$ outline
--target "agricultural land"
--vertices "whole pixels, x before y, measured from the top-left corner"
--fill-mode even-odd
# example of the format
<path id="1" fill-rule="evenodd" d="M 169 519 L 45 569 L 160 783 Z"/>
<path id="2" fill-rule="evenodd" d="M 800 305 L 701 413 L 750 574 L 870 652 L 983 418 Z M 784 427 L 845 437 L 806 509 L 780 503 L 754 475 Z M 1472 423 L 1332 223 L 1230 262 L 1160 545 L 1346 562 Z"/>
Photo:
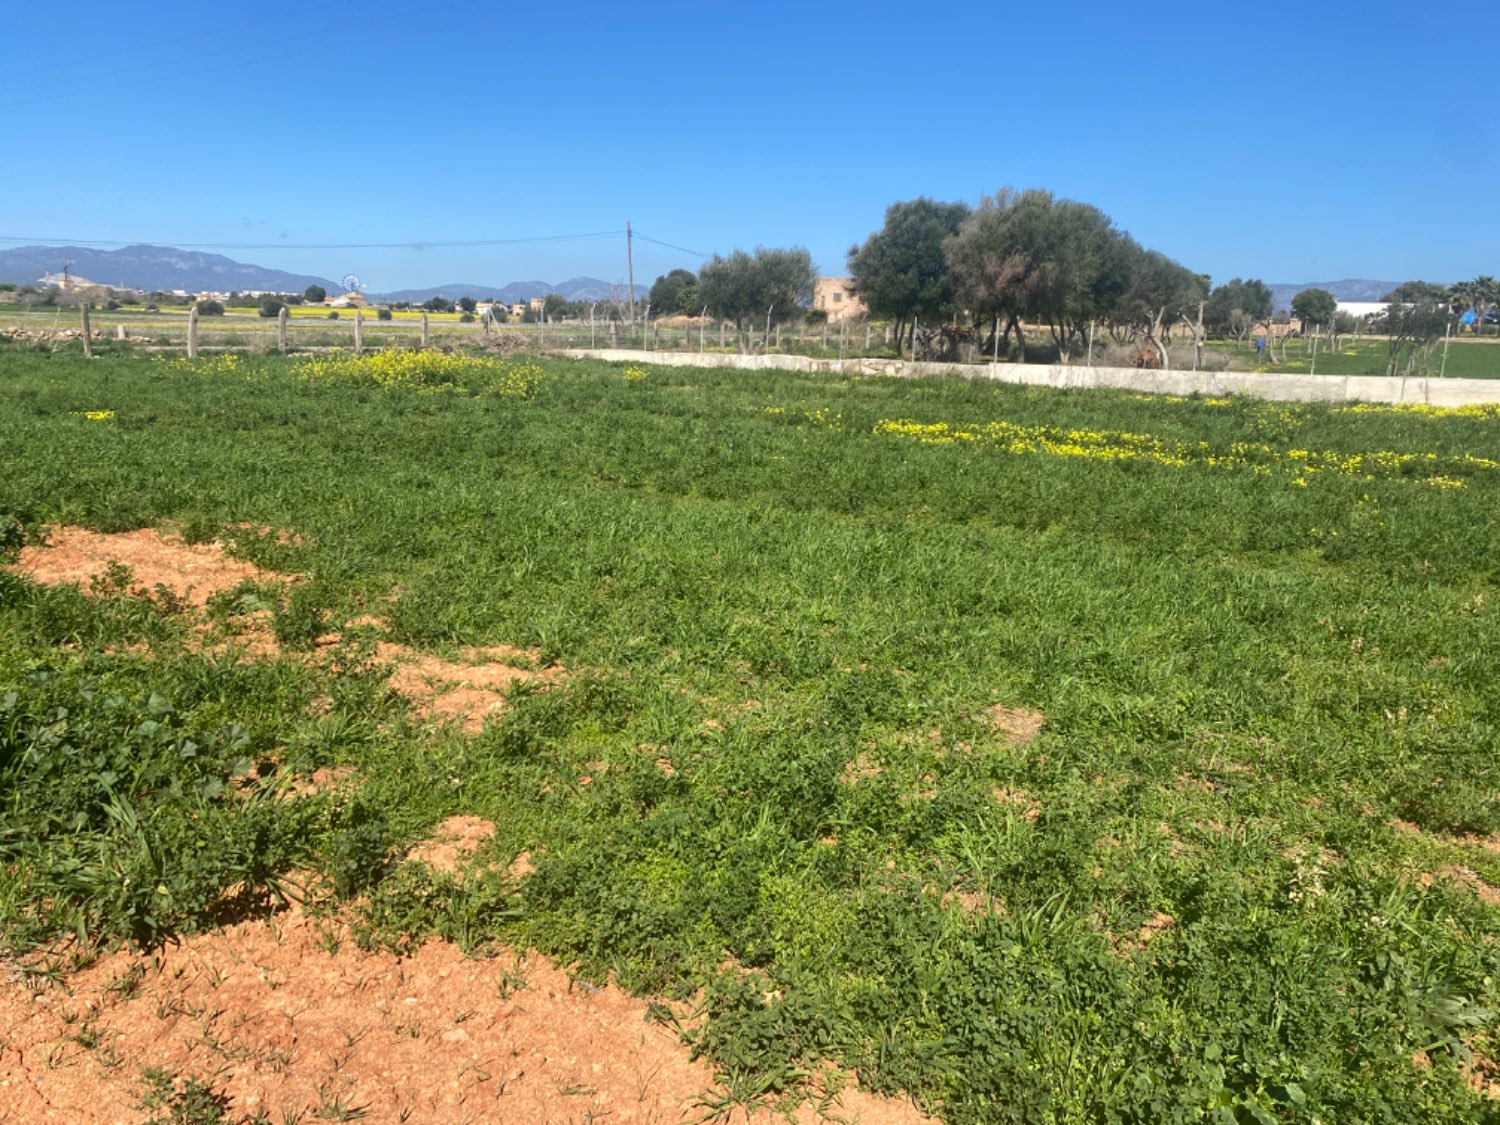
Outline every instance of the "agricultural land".
<path id="1" fill-rule="evenodd" d="M 118 1121 L 676 1121 L 778 1116 L 874 1122 L 1500 1121 L 1500 409 L 1315 405 L 1031 389 L 947 379 L 844 378 L 394 350 L 366 357 L 78 355 L 13 347 L 0 351 L 0 925 L 4 970 L 0 1095 L 31 1121 L 108 1107 Z"/>

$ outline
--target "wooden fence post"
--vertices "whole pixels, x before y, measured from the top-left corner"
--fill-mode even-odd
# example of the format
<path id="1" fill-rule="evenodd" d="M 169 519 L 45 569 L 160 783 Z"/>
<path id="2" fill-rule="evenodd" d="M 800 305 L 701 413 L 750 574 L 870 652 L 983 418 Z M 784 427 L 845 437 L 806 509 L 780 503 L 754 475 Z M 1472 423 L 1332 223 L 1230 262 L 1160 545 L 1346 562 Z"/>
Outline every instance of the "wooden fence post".
<path id="1" fill-rule="evenodd" d="M 116 339 L 124 342 L 127 338 L 126 328 L 124 324 L 118 324 L 116 327 Z"/>
<path id="2" fill-rule="evenodd" d="M 288 324 L 289 312 L 287 307 L 283 304 L 278 313 L 278 341 L 279 351 L 284 355 L 288 349 Z"/>
<path id="3" fill-rule="evenodd" d="M 198 311 L 196 304 L 189 308 L 187 334 L 187 354 L 189 359 L 196 358 L 198 347 L 197 335 Z"/>
<path id="4" fill-rule="evenodd" d="M 356 307 L 354 322 L 354 354 L 357 357 L 362 355 L 362 326 L 363 322 L 362 311 Z"/>
<path id="5" fill-rule="evenodd" d="M 429 335 L 428 312 L 424 310 L 421 316 L 421 338 L 420 345 L 424 350 L 429 346 L 430 340 Z"/>
<path id="6" fill-rule="evenodd" d="M 92 353 L 90 335 L 91 335 L 88 303 L 85 299 L 80 305 L 83 351 L 85 358 L 92 358 Z"/>

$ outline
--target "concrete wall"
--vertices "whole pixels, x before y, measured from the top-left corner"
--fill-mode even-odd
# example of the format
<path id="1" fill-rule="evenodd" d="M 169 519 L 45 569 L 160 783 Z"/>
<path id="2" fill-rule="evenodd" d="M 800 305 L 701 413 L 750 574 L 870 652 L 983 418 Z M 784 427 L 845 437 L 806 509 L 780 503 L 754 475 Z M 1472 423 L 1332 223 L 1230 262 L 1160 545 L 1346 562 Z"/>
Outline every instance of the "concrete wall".
<path id="1" fill-rule="evenodd" d="M 563 353 L 574 357 L 665 366 L 724 367 L 745 370 L 781 370 L 839 375 L 940 376 L 988 379 L 1017 384 L 1063 388 L 1111 388 L 1153 394 L 1222 396 L 1240 394 L 1282 401 L 1358 401 L 1383 404 L 1420 403 L 1447 406 L 1500 402 L 1500 380 L 1393 378 L 1378 376 L 1337 376 L 1224 372 L 1157 371 L 1128 368 L 1013 364 L 1007 363 L 970 365 L 878 359 L 826 360 L 794 355 L 740 355 L 708 353 L 573 349 Z"/>

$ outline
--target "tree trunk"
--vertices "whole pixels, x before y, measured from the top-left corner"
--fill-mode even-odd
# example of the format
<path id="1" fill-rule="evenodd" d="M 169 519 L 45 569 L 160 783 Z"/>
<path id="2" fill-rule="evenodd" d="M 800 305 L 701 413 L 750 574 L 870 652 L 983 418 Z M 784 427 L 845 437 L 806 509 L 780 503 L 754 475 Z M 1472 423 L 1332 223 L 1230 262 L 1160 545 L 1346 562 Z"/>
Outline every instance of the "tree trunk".
<path id="1" fill-rule="evenodd" d="M 1161 370 L 1166 371 L 1170 369 L 1170 360 L 1168 352 L 1161 339 L 1162 325 L 1166 312 L 1165 306 L 1154 313 L 1148 335 L 1148 341 L 1155 346 L 1160 360 Z"/>

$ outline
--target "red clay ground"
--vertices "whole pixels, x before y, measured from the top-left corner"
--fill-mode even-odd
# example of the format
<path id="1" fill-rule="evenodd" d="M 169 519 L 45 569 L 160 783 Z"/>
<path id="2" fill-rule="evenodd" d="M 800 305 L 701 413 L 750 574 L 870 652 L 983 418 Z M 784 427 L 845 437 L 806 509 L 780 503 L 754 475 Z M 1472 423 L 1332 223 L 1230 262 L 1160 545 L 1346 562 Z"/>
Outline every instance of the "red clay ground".
<path id="1" fill-rule="evenodd" d="M 312 918 L 293 907 L 275 917 L 192 936 L 150 958 L 121 950 L 53 985 L 11 970 L 0 985 L 0 1122 L 140 1124 L 152 1114 L 140 1107 L 142 1068 L 159 1067 L 227 1093 L 235 1120 L 263 1111 L 272 1123 L 341 1120 L 438 1123 L 673 1123 L 711 1119 L 714 1077 L 667 1027 L 646 1021 L 647 1004 L 617 989 L 579 983 L 539 956 L 472 960 L 451 944 L 434 941 L 404 956 L 356 949 L 343 922 Z M 246 578 L 275 578 L 211 545 L 191 546 L 150 530 L 110 536 L 67 527 L 53 532 L 48 546 L 26 548 L 19 567 L 37 581 L 87 584 L 113 560 L 132 567 L 136 585 L 149 591 L 159 583 L 196 607 Z M 559 670 L 534 671 L 530 654 L 508 649 L 468 650 L 451 662 L 382 643 L 376 655 L 393 666 L 392 685 L 435 715 L 475 729 L 504 705 L 504 689 L 520 680 L 557 675 Z M 851 1085 L 821 1107 L 801 1106 L 791 1120 L 903 1125 L 932 1121 L 906 1103 L 875 1097 Z M 493 832 L 493 825 L 474 817 L 455 817 L 412 851 L 409 860 L 459 872 Z M 782 1119 L 770 1111 L 736 1111 L 717 1120 L 767 1122 Z M 251 656 L 275 653 L 260 627 L 245 645 Z M 530 869 L 525 855 L 510 868 L 518 879 Z"/>
<path id="2" fill-rule="evenodd" d="M 138 1125 L 149 1117 L 139 1106 L 143 1067 L 160 1067 L 210 1084 L 230 1097 L 235 1116 L 265 1111 L 271 1122 L 343 1119 L 334 1114 L 362 1110 L 367 1122 L 668 1123 L 703 1120 L 715 1088 L 710 1067 L 693 1060 L 671 1029 L 645 1020 L 647 1005 L 611 985 L 601 989 L 575 980 L 541 958 L 470 959 L 448 943 L 431 942 L 408 956 L 361 952 L 347 941 L 347 928 L 291 909 L 268 921 L 247 922 L 189 938 L 152 959 L 119 951 L 66 981 L 65 987 L 32 988 L 15 978 L 0 987 L 0 1120 L 31 1123 L 102 1122 Z M 930 1121 L 913 1108 L 850 1088 L 821 1113 L 804 1104 L 793 1120 L 898 1125 Z M 765 1109 L 748 1118 L 738 1109 L 726 1120 L 768 1122 L 781 1119 Z"/>

